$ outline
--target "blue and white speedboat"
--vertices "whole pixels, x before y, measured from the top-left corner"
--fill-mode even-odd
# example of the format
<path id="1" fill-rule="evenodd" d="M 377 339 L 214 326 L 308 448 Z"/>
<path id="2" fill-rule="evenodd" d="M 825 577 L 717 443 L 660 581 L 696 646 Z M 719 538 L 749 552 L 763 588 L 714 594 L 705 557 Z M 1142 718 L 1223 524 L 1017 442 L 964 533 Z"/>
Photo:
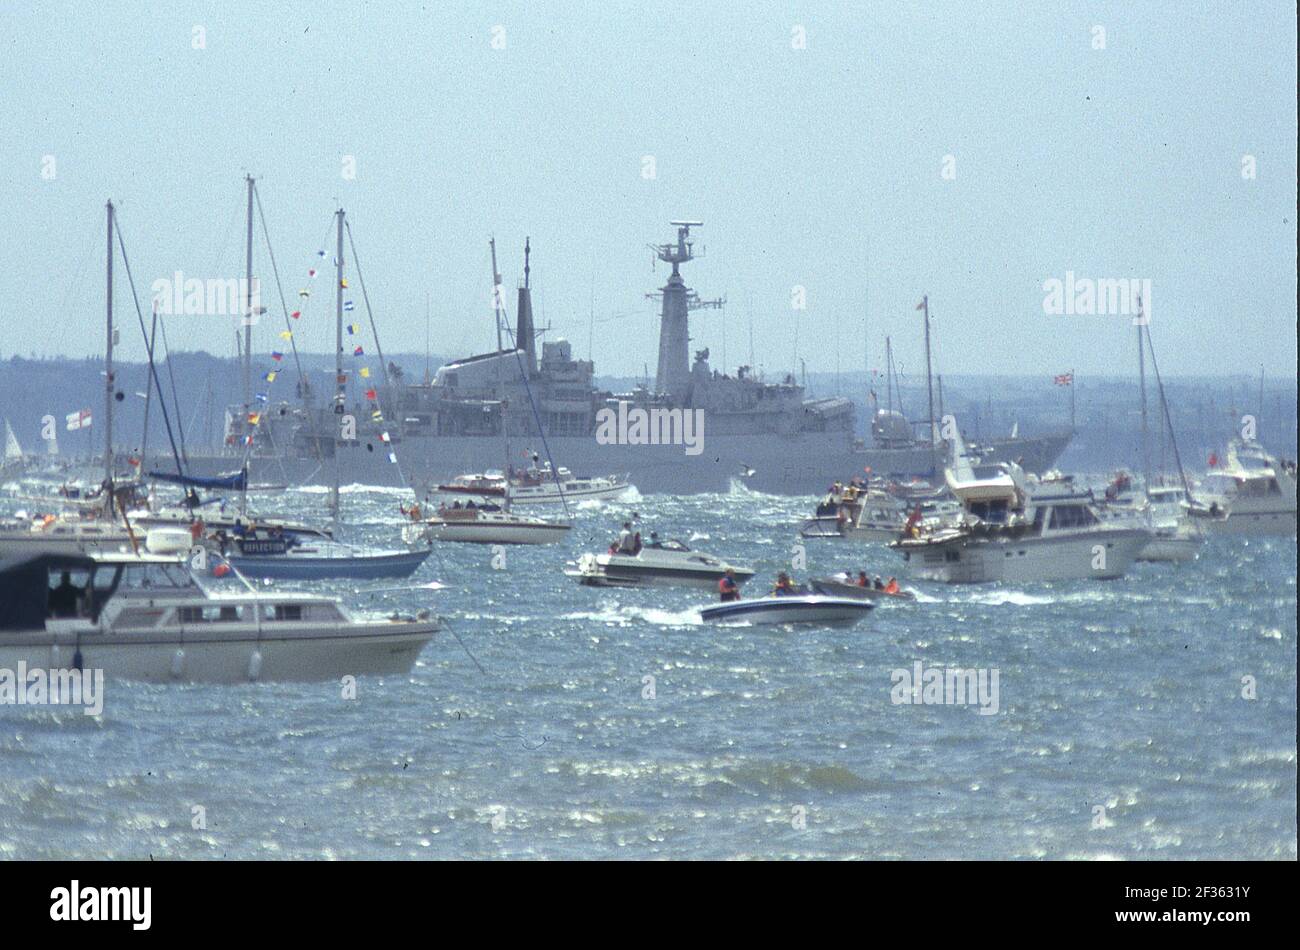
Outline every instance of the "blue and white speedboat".
<path id="1" fill-rule="evenodd" d="M 873 602 L 816 594 L 770 595 L 761 598 L 720 603 L 699 609 L 701 617 L 705 622 L 748 624 L 811 624 L 835 626 L 849 626 L 866 617 L 875 606 Z"/>

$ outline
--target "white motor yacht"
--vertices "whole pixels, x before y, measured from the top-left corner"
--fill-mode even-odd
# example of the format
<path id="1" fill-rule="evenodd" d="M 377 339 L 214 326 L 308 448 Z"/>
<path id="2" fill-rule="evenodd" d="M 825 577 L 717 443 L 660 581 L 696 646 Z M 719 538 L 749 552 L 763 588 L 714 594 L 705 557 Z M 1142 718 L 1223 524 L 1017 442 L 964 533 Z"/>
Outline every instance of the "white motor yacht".
<path id="1" fill-rule="evenodd" d="M 1209 516 L 1200 519 L 1209 533 L 1258 536 L 1275 535 L 1295 535 L 1297 526 L 1297 483 L 1295 463 L 1270 456 L 1257 441 L 1235 440 L 1229 445 L 1223 466 L 1215 468 L 1199 483 L 1196 502 Z"/>
<path id="2" fill-rule="evenodd" d="M 945 474 L 950 488 L 964 506 L 961 521 L 931 530 L 917 524 L 909 525 L 906 536 L 891 544 L 922 577 L 949 583 L 1014 582 L 1040 582 L 1076 579 L 1108 579 L 1122 576 L 1153 536 L 1151 530 L 1137 523 L 1108 523 L 1099 515 L 1091 493 L 1066 484 L 1039 485 L 1032 492 L 1018 465 L 1001 465 L 993 472 L 976 476 L 959 449 L 957 458 Z"/>
<path id="3" fill-rule="evenodd" d="M 585 553 L 566 573 L 587 586 L 668 586 L 677 585 L 713 588 L 730 569 L 733 573 L 736 584 L 742 584 L 754 575 L 753 569 L 731 563 L 707 553 L 692 550 L 679 540 L 647 543 L 637 554 L 613 551 L 602 554 Z"/>
<path id="4" fill-rule="evenodd" d="M 7 607 L 0 617 L 0 667 L 13 669 L 23 662 L 28 669 L 102 669 L 106 677 L 148 681 L 191 681 L 229 683 L 257 680 L 324 680 L 353 674 L 406 674 L 440 625 L 423 610 L 419 617 L 354 618 L 332 597 L 302 593 L 259 593 L 246 583 L 240 592 L 220 592 L 203 585 L 182 557 L 131 553 L 92 553 L 75 555 L 45 554 L 0 562 L 0 599 Z"/>
<path id="5" fill-rule="evenodd" d="M 459 507 L 441 506 L 435 514 L 405 529 L 403 537 L 410 544 L 413 538 L 421 537 L 427 540 L 492 544 L 548 544 L 563 540 L 571 529 L 569 523 L 548 521 L 532 516 L 522 515 L 490 505 Z"/>

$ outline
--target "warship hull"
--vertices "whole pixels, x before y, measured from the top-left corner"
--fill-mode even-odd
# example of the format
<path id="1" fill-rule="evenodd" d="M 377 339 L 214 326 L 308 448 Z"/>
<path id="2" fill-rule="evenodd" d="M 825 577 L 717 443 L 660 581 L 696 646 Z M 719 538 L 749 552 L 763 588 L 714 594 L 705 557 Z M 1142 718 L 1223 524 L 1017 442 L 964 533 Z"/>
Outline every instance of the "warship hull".
<path id="1" fill-rule="evenodd" d="M 726 492 L 736 483 L 759 493 L 803 495 L 823 493 L 831 482 L 847 480 L 869 468 L 875 475 L 926 476 L 932 472 L 932 454 L 926 446 L 884 449 L 853 447 L 841 433 L 808 433 L 785 437 L 765 434 L 705 436 L 701 453 L 688 456 L 683 446 L 599 444 L 594 437 L 551 436 L 547 440 L 555 465 L 564 465 L 579 475 L 628 474 L 628 479 L 642 494 L 681 494 Z M 281 481 L 291 485 L 331 483 L 336 465 L 342 483 L 387 486 L 418 485 L 447 481 L 462 473 L 504 468 L 500 441 L 491 437 L 435 436 L 402 440 L 394 445 L 399 463 L 390 463 L 380 445 L 340 445 L 336 458 L 254 457 L 252 479 Z M 1062 433 L 986 444 L 983 457 L 988 462 L 1018 461 L 1026 471 L 1040 473 L 1052 468 L 1071 438 Z M 190 455 L 188 472 L 195 475 L 216 475 L 239 467 L 239 459 L 228 454 Z"/>

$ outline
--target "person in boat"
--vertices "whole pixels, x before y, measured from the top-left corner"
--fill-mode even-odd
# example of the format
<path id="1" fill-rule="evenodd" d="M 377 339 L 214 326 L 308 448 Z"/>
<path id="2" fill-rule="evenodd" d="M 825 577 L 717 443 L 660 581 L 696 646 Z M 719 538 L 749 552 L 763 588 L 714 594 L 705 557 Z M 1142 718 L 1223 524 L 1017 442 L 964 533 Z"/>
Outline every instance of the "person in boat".
<path id="1" fill-rule="evenodd" d="M 891 576 L 886 584 L 883 591 L 888 594 L 898 594 L 900 591 L 900 587 L 895 577 Z"/>
<path id="2" fill-rule="evenodd" d="M 858 587 L 866 588 L 870 587 L 870 582 L 865 572 L 859 570 L 856 583 Z"/>
<path id="3" fill-rule="evenodd" d="M 632 530 L 631 522 L 624 522 L 618 538 L 618 553 L 633 554 L 634 540 L 634 536 Z"/>
<path id="4" fill-rule="evenodd" d="M 633 549 L 632 551 L 633 555 L 637 555 L 643 550 L 643 545 L 641 533 L 638 531 L 634 534 L 633 541 Z"/>
<path id="5" fill-rule="evenodd" d="M 783 571 L 778 573 L 777 580 L 772 593 L 777 596 L 791 596 L 797 593 L 796 588 L 788 574 Z"/>
<path id="6" fill-rule="evenodd" d="M 880 576 L 876 575 L 873 582 L 873 589 L 879 591 L 884 589 L 884 584 Z"/>
<path id="7" fill-rule="evenodd" d="M 720 598 L 721 602 L 730 602 L 740 600 L 739 587 L 735 578 L 735 572 L 733 568 L 728 567 L 724 575 L 719 581 L 718 586 Z"/>
<path id="8" fill-rule="evenodd" d="M 60 584 L 50 590 L 48 602 L 50 616 L 56 618 L 73 617 L 77 616 L 81 592 L 72 582 L 70 572 L 62 571 Z"/>
<path id="9" fill-rule="evenodd" d="M 649 543 L 649 547 L 654 548 L 658 548 L 662 546 L 662 544 L 656 531 L 651 531 Z"/>

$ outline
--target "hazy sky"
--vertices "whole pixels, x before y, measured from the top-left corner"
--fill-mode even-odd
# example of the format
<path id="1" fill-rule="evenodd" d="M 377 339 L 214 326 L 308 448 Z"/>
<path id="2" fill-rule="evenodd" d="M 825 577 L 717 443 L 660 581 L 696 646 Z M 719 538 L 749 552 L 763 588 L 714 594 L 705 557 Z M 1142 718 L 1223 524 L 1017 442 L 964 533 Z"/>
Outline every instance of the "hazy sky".
<path id="1" fill-rule="evenodd" d="M 521 277 L 523 237 L 531 237 L 537 316 L 610 373 L 655 371 L 658 317 L 646 293 L 664 282 L 646 244 L 671 240 L 670 218 L 704 220 L 686 280 L 705 297 L 727 296 L 726 310 L 695 313 L 692 340 L 732 366 L 748 360 L 750 324 L 756 360 L 771 374 L 806 360 L 809 371 L 878 366 L 888 332 L 909 375 L 922 364 L 918 300 L 931 295 L 938 365 L 944 372 L 1132 373 L 1135 346 L 1127 317 L 1045 315 L 1043 282 L 1056 276 L 1150 279 L 1152 330 L 1165 373 L 1292 373 L 1296 360 L 1296 44 L 1294 4 L 1102 3 L 582 3 L 276 3 L 30 5 L 0 0 L 0 200 L 4 215 L 0 356 L 102 352 L 104 199 L 115 198 L 140 293 L 158 276 L 235 277 L 243 272 L 243 173 L 257 176 L 275 253 L 291 297 L 303 286 L 339 201 L 347 208 L 386 350 L 424 349 L 426 292 L 431 296 L 433 351 L 461 356 L 493 345 L 487 239 L 495 233 L 506 285 Z M 233 334 L 223 318 L 176 316 L 168 323 L 171 346 L 233 354 Z M 299 342 L 318 352 L 331 347 L 333 318 L 320 292 L 303 320 Z M 134 325 L 122 335 L 127 359 L 143 353 Z M 276 347 L 273 329 L 259 327 L 257 349 Z M 792 288 L 806 288 L 807 309 L 792 309 Z M 1243 156 L 1253 156 L 1256 177 L 1243 177 Z M 271 278 L 259 245 L 256 273 Z"/>

